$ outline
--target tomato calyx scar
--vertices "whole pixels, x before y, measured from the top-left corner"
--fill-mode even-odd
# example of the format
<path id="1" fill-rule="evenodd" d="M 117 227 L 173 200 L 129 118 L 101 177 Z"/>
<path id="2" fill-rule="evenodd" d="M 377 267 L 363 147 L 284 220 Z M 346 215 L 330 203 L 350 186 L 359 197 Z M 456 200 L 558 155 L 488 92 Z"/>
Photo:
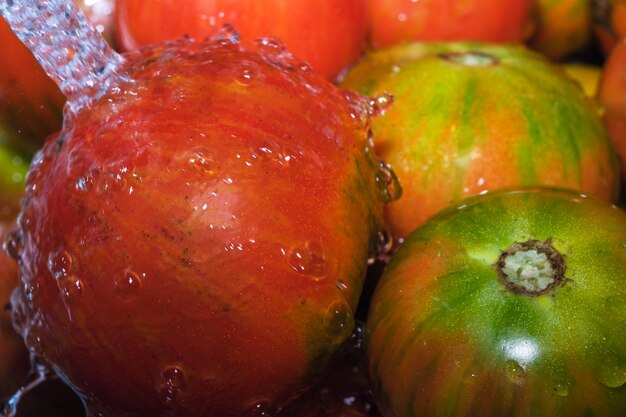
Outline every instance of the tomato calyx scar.
<path id="1" fill-rule="evenodd" d="M 553 247 L 551 238 L 543 242 L 536 240 L 529 240 L 521 243 L 516 242 L 510 247 L 502 251 L 494 267 L 497 272 L 500 282 L 510 291 L 515 294 L 531 297 L 535 297 L 552 292 L 556 287 L 566 282 L 565 273 L 566 266 L 564 256 Z"/>

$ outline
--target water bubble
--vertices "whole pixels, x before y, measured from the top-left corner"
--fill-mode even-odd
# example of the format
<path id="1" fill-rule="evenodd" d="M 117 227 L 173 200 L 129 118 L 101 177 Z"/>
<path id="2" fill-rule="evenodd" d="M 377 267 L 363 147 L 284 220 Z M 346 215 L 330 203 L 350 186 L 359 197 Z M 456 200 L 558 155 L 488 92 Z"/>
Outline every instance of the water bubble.
<path id="1" fill-rule="evenodd" d="M 121 192 L 125 190 L 127 186 L 127 181 L 123 173 L 108 173 L 102 176 L 102 182 L 100 186 L 100 190 L 110 192 L 117 193 Z"/>
<path id="2" fill-rule="evenodd" d="M 141 288 L 142 283 L 141 279 L 138 274 L 131 270 L 127 270 L 121 278 L 115 281 L 114 286 L 116 293 L 121 299 L 128 300 L 134 298 L 138 295 Z"/>
<path id="3" fill-rule="evenodd" d="M 31 354 L 32 354 L 39 358 L 42 358 L 44 354 L 44 344 L 42 338 L 37 333 L 34 327 L 31 327 L 28 331 L 24 340 L 26 346 Z"/>
<path id="4" fill-rule="evenodd" d="M 394 242 L 391 234 L 388 230 L 384 229 L 377 233 L 377 238 L 370 256 L 367 261 L 368 265 L 372 265 L 377 261 L 389 262 Z"/>
<path id="5" fill-rule="evenodd" d="M 603 361 L 599 368 L 598 378 L 600 382 L 607 387 L 612 388 L 618 388 L 626 384 L 626 368 L 617 358 L 612 355 L 608 355 Z"/>
<path id="6" fill-rule="evenodd" d="M 307 241 L 304 246 L 300 246 L 292 250 L 291 250 L 289 258 L 290 264 L 295 271 L 308 276 L 317 281 L 325 279 L 330 271 L 330 267 L 326 257 L 325 250 L 320 241 L 313 240 L 311 241 Z"/>
<path id="7" fill-rule="evenodd" d="M 206 148 L 203 147 L 193 150 L 191 155 L 188 160 L 189 164 L 194 168 L 201 172 L 205 173 L 212 176 L 216 173 L 215 164 L 215 159 L 212 153 Z"/>
<path id="8" fill-rule="evenodd" d="M 238 67 L 238 72 L 237 76 L 235 80 L 239 85 L 244 86 L 248 86 L 252 84 L 254 80 L 257 76 L 257 73 L 254 67 L 254 64 L 250 62 L 242 62 Z"/>
<path id="9" fill-rule="evenodd" d="M 235 45 L 239 43 L 239 32 L 235 29 L 233 25 L 229 24 L 224 24 L 217 32 L 217 33 L 211 40 L 222 45 Z"/>
<path id="10" fill-rule="evenodd" d="M 183 388 L 185 386 L 187 377 L 185 372 L 181 365 L 167 365 L 161 372 L 161 378 L 164 383 L 173 387 L 179 388 Z"/>
<path id="11" fill-rule="evenodd" d="M 262 401 L 257 401 L 252 404 L 248 406 L 244 414 L 245 417 L 270 417 L 273 415 L 271 409 L 271 402 L 268 400 L 260 400 Z"/>
<path id="12" fill-rule="evenodd" d="M 9 256 L 15 260 L 18 260 L 19 256 L 20 249 L 22 245 L 23 241 L 23 234 L 19 229 L 15 229 L 7 234 L 3 243 L 3 249 Z"/>
<path id="13" fill-rule="evenodd" d="M 67 277 L 70 273 L 72 269 L 73 265 L 73 258 L 67 251 L 63 250 L 63 251 L 49 254 L 48 264 L 48 268 L 55 278 L 59 279 L 63 277 Z"/>
<path id="14" fill-rule="evenodd" d="M 171 407 L 177 405 L 178 401 L 179 401 L 182 390 L 178 387 L 165 383 L 161 383 L 158 387 L 158 395 L 161 402 L 166 406 Z"/>
<path id="15" fill-rule="evenodd" d="M 569 389 L 569 385 L 565 383 L 558 383 L 554 388 L 554 392 L 557 396 L 564 397 L 568 396 L 570 391 Z"/>
<path id="16" fill-rule="evenodd" d="M 73 302 L 77 301 L 81 297 L 83 290 L 83 283 L 80 278 L 73 275 L 69 275 L 66 279 L 63 280 L 62 287 L 62 294 L 68 301 Z"/>
<path id="17" fill-rule="evenodd" d="M 380 161 L 378 166 L 378 170 L 376 174 L 376 181 L 382 196 L 385 203 L 389 203 L 400 198 L 402 194 L 402 189 L 398 179 L 390 164 Z"/>
<path id="18" fill-rule="evenodd" d="M 33 282 L 24 282 L 23 285 L 23 292 L 25 297 L 27 301 L 31 302 L 34 300 L 39 289 L 39 285 L 37 281 Z"/>
<path id="19" fill-rule="evenodd" d="M 372 98 L 369 103 L 370 107 L 370 111 L 372 116 L 377 116 L 383 114 L 393 103 L 395 99 L 393 95 L 385 91 L 384 93 L 378 96 Z"/>
<path id="20" fill-rule="evenodd" d="M 354 326 L 354 322 L 351 308 L 345 300 L 339 300 L 330 305 L 324 317 L 324 325 L 328 333 L 333 340 L 340 341 L 344 340 L 352 333 Z"/>
<path id="21" fill-rule="evenodd" d="M 524 382 L 526 375 L 524 370 L 521 365 L 517 362 L 513 360 L 507 360 L 505 364 L 505 375 L 511 382 L 515 384 L 520 385 Z"/>

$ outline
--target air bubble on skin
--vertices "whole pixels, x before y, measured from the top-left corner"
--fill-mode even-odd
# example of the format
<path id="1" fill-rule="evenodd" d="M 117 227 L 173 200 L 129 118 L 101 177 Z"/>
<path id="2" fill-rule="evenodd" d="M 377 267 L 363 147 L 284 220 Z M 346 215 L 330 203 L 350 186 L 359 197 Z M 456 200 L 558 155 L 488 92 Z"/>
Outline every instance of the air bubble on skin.
<path id="1" fill-rule="evenodd" d="M 378 170 L 376 174 L 376 181 L 384 202 L 389 203 L 394 201 L 400 198 L 402 194 L 402 189 L 398 179 L 390 164 L 380 161 L 378 166 Z"/>
<path id="2" fill-rule="evenodd" d="M 177 405 L 180 399 L 182 391 L 181 389 L 175 386 L 170 385 L 166 383 L 161 383 L 158 387 L 158 393 L 160 401 L 167 407 L 173 407 Z"/>
<path id="3" fill-rule="evenodd" d="M 191 155 L 188 159 L 189 164 L 195 169 L 210 176 L 215 175 L 216 171 L 215 162 L 215 158 L 211 152 L 211 151 L 206 148 L 202 147 L 194 150 L 191 153 Z"/>
<path id="4" fill-rule="evenodd" d="M 372 251 L 372 255 L 367 260 L 368 265 L 372 265 L 377 261 L 389 262 L 394 242 L 391 234 L 388 230 L 384 229 L 377 233 L 377 239 L 375 243 Z"/>
<path id="5" fill-rule="evenodd" d="M 135 272 L 131 270 L 126 270 L 121 278 L 115 281 L 114 286 L 115 291 L 118 297 L 124 300 L 128 300 L 137 297 L 140 291 L 142 285 L 142 281 L 139 275 Z"/>
<path id="6" fill-rule="evenodd" d="M 330 272 L 330 268 L 324 248 L 320 241 L 312 240 L 307 242 L 303 245 L 291 250 L 289 256 L 289 261 L 292 268 L 297 272 L 307 276 L 316 281 L 320 281 L 326 278 Z"/>
<path id="7" fill-rule="evenodd" d="M 235 80 L 238 84 L 245 87 L 251 85 L 258 76 L 254 67 L 255 64 L 251 62 L 242 62 L 239 66 L 237 76 Z"/>
<path id="8" fill-rule="evenodd" d="M 341 291 L 345 291 L 348 290 L 349 286 L 344 280 L 338 280 L 336 283 L 336 287 Z"/>
<path id="9" fill-rule="evenodd" d="M 331 304 L 326 312 L 323 320 L 326 330 L 331 338 L 335 341 L 340 342 L 349 337 L 353 330 L 354 326 L 354 321 L 351 308 L 345 300 L 338 300 Z"/>
<path id="10" fill-rule="evenodd" d="M 73 275 L 71 275 L 64 279 L 63 279 L 61 284 L 62 294 L 67 301 L 72 302 L 76 302 L 81 298 L 83 290 L 84 285 L 81 279 Z"/>
<path id="11" fill-rule="evenodd" d="M 517 362 L 513 360 L 507 360 L 505 363 L 505 374 L 508 380 L 513 383 L 517 385 L 521 385 L 524 381 L 526 376 L 525 372 L 521 365 Z"/>
<path id="12" fill-rule="evenodd" d="M 268 400 L 263 400 L 259 401 L 256 401 L 247 407 L 244 413 L 243 417 L 272 417 L 273 415 L 271 408 L 271 402 Z"/>
<path id="13" fill-rule="evenodd" d="M 69 275 L 73 267 L 73 259 L 71 255 L 66 251 L 62 251 L 55 253 L 51 253 L 48 260 L 48 268 L 55 278 L 58 279 L 65 277 Z"/>

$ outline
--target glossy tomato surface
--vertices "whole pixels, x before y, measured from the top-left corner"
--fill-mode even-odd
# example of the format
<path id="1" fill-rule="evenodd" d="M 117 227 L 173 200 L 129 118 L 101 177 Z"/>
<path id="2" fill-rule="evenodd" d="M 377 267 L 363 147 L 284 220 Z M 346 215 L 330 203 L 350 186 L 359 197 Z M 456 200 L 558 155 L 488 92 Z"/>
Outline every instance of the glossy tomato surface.
<path id="1" fill-rule="evenodd" d="M 78 114 L 57 137 L 51 138 L 32 164 L 19 223 L 18 257 L 23 267 L 20 290 L 13 295 L 14 318 L 29 347 L 75 387 L 93 414 L 121 416 L 239 416 L 249 413 L 273 413 L 315 379 L 335 349 L 350 335 L 354 324 L 353 313 L 362 286 L 372 237 L 376 236 L 384 203 L 367 134 L 367 100 L 341 91 L 272 43 L 260 43 L 255 50 L 244 49 L 229 32 L 209 42 L 180 41 L 148 48 L 127 56 L 128 67 L 117 85 L 89 109 Z"/>
<path id="2" fill-rule="evenodd" d="M 620 178 L 614 150 L 602 124 L 597 103 L 587 96 L 576 82 L 565 76 L 563 70 L 540 55 L 523 47 L 473 43 L 414 43 L 371 52 L 349 72 L 342 85 L 375 97 L 389 92 L 395 99 L 382 116 L 371 121 L 378 154 L 393 167 L 403 188 L 403 196 L 387 207 L 386 218 L 394 235 L 404 236 L 436 212 L 465 197 L 508 186 L 551 185 L 579 189 L 612 201 L 617 198 Z"/>
<path id="3" fill-rule="evenodd" d="M 370 37 L 373 46 L 378 48 L 409 41 L 455 41 L 466 40 L 500 42 L 519 42 L 528 38 L 533 32 L 535 25 L 534 13 L 536 4 L 534 0 L 519 0 L 511 2 L 505 2 L 497 0 L 468 0 L 464 1 L 432 0 L 409 1 L 405 0 L 367 0 Z"/>
<path id="4" fill-rule="evenodd" d="M 449 209 L 427 222 L 404 242 L 384 273 L 374 295 L 367 326 L 368 358 L 375 394 L 385 416 L 404 417 L 511 416 L 575 417 L 592 416 L 615 417 L 626 415 L 626 225 L 626 212 L 603 201 L 563 191 L 537 189 L 520 192 L 504 192 L 475 197 Z M 559 276 L 557 281 L 542 281 Z M 514 282 L 526 290 L 510 285 Z"/>
<path id="5" fill-rule="evenodd" d="M 614 143 L 622 162 L 622 166 L 623 178 L 626 178 L 626 78 L 626 38 L 616 45 L 604 66 L 599 87 L 598 97 L 604 109 L 603 119 L 607 129 Z"/>
<path id="6" fill-rule="evenodd" d="M 278 36 L 295 56 L 311 65 L 314 69 L 328 78 L 333 79 L 348 65 L 356 60 L 364 48 L 367 29 L 364 0 L 212 0 L 189 0 L 182 2 L 175 0 L 117 0 L 117 17 L 121 46 L 128 51 L 141 46 L 186 35 L 200 39 L 214 34 L 225 24 L 232 24 L 240 34 L 244 42 L 267 36 Z"/>

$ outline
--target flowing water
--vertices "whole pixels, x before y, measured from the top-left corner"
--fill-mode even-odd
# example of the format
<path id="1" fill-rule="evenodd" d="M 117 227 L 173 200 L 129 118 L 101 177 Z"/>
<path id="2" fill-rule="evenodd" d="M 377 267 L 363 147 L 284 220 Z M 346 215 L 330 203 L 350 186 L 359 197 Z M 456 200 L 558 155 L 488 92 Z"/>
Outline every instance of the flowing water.
<path id="1" fill-rule="evenodd" d="M 57 84 L 68 100 L 65 117 L 70 117 L 89 106 L 106 92 L 116 79 L 115 75 L 124 64 L 124 59 L 112 49 L 99 32 L 90 24 L 85 16 L 71 0 L 0 0 L 0 12 L 17 36 L 31 51 L 50 78 Z"/>

